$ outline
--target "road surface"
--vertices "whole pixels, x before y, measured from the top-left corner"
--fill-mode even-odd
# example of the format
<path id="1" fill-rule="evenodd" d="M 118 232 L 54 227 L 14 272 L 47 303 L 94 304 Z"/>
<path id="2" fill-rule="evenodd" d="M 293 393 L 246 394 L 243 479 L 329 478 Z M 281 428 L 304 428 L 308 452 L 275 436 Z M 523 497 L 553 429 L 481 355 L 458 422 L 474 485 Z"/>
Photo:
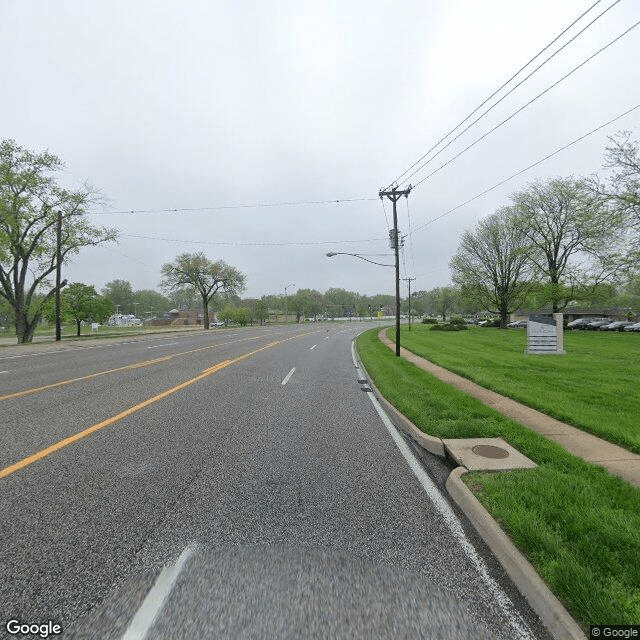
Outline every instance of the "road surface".
<path id="1" fill-rule="evenodd" d="M 546 631 L 442 489 L 450 468 L 398 436 L 380 409 L 355 363 L 351 342 L 368 323 L 319 323 L 137 337 L 112 341 L 6 347 L 0 351 L 0 576 L 0 637 L 24 637 L 9 632 L 19 625 L 58 625 L 64 638 L 361 638 L 548 638 Z"/>

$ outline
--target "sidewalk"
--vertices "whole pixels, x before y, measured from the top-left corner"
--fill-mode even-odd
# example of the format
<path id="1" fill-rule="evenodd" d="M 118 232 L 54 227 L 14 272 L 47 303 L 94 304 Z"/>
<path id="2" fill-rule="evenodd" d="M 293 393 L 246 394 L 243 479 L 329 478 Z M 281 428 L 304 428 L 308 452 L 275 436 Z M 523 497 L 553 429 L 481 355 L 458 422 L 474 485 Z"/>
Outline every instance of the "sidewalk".
<path id="1" fill-rule="evenodd" d="M 484 388 L 425 359 L 401 347 L 401 356 L 446 383 L 472 396 L 501 413 L 564 447 L 568 452 L 588 462 L 602 466 L 612 473 L 621 477 L 640 488 L 640 456 L 583 431 L 554 419 L 536 410 Z M 388 338 L 384 327 L 378 334 L 379 339 L 391 349 L 395 351 L 395 343 Z"/>

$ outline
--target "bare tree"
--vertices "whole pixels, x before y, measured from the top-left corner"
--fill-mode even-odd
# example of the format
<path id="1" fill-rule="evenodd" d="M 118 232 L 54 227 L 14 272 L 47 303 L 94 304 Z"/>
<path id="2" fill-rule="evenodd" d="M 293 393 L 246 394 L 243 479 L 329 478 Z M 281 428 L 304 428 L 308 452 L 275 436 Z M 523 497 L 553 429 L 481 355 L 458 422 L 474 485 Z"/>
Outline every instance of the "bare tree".
<path id="1" fill-rule="evenodd" d="M 245 275 L 235 268 L 221 260 L 215 261 L 209 260 L 202 251 L 194 254 L 187 253 L 181 254 L 171 263 L 167 263 L 162 266 L 162 278 L 161 286 L 166 292 L 171 292 L 186 286 L 193 287 L 199 294 L 202 300 L 204 320 L 204 328 L 209 329 L 209 318 L 208 305 L 215 294 L 221 289 L 228 294 L 236 294 L 242 292 L 245 287 Z"/>
<path id="2" fill-rule="evenodd" d="M 457 252 L 450 262 L 453 282 L 461 287 L 464 296 L 489 312 L 499 314 L 502 328 L 506 327 L 510 314 L 522 305 L 532 284 L 534 265 L 529 252 L 530 243 L 523 227 L 519 224 L 512 208 L 504 207 L 493 214 L 481 220 L 473 231 L 468 230 L 463 234 Z"/>

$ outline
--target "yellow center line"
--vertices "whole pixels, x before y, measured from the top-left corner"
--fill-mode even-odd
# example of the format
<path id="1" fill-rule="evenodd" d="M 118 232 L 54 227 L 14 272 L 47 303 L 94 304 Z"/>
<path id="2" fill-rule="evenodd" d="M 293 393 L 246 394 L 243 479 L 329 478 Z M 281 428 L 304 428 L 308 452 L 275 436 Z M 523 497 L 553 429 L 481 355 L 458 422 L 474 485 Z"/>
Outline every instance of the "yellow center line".
<path id="1" fill-rule="evenodd" d="M 258 339 L 263 336 L 255 336 L 227 342 L 198 348 L 186 351 L 132 364 L 71 379 L 60 381 L 46 385 L 0 396 L 0 401 L 6 400 L 33 394 L 39 392 L 58 387 L 92 379 L 102 376 L 122 371 L 134 369 L 152 365 L 179 357 L 197 352 L 240 342 Z"/>
<path id="2" fill-rule="evenodd" d="M 262 347 L 233 359 L 221 362 L 203 371 L 198 375 L 184 382 L 150 398 L 116 415 L 62 440 L 1 470 L 0 471 L 0 479 L 8 476 L 66 447 L 71 444 L 80 440 L 105 427 L 115 423 L 166 397 L 175 393 L 229 366 L 242 361 L 260 352 L 287 341 L 307 335 L 307 332 L 283 340 L 271 342 Z"/>

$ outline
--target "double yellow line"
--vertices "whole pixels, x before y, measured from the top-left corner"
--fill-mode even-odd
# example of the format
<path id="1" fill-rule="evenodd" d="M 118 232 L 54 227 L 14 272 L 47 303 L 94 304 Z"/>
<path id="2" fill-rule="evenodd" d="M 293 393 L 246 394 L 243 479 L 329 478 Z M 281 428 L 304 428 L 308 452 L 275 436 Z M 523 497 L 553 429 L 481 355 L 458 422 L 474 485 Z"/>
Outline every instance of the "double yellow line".
<path id="1" fill-rule="evenodd" d="M 10 393 L 0 397 L 0 401 L 16 398 L 67 385 L 92 379 L 114 373 L 144 367 L 163 362 L 182 356 L 231 344 L 259 339 L 261 335 L 223 343 L 211 345 L 173 354 L 112 369 L 103 371 L 72 379 L 64 380 L 46 385 L 17 392 Z"/>
<path id="2" fill-rule="evenodd" d="M 8 476 L 80 440 L 105 427 L 115 423 L 135 413 L 148 406 L 216 373 L 229 366 L 251 357 L 260 352 L 282 343 L 308 334 L 304 333 L 278 341 L 271 342 L 260 348 L 233 359 L 223 361 L 203 371 L 198 375 L 184 382 L 146 400 L 116 415 L 62 440 L 36 453 L 21 460 L 10 466 L 0 470 L 0 479 Z M 145 363 L 140 363 L 139 366 L 169 359 L 175 356 L 168 356 Z M 137 365 L 130 365 L 113 371 L 131 368 Z M 44 388 L 49 388 L 63 383 L 58 383 Z"/>

